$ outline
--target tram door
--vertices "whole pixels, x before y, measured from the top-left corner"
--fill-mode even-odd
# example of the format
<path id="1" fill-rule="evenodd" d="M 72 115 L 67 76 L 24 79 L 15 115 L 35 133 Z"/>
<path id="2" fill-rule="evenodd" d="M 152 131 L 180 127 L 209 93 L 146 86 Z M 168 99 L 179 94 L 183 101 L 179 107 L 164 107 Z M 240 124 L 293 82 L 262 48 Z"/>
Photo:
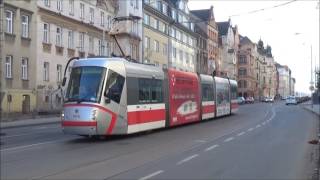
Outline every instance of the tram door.
<path id="1" fill-rule="evenodd" d="M 103 93 L 104 98 L 104 102 L 103 102 L 106 108 L 107 112 L 107 113 L 106 117 L 104 121 L 99 121 L 99 123 L 102 123 L 97 127 L 106 128 L 106 134 L 113 134 L 124 133 L 119 131 L 121 131 L 121 129 L 116 129 L 116 122 L 119 127 L 121 126 L 119 123 L 123 122 L 125 112 L 120 111 L 125 109 L 123 105 L 121 105 L 122 101 L 121 102 L 125 82 L 125 78 L 121 75 L 113 70 L 109 69 L 107 74 L 106 81 L 105 89 Z"/>

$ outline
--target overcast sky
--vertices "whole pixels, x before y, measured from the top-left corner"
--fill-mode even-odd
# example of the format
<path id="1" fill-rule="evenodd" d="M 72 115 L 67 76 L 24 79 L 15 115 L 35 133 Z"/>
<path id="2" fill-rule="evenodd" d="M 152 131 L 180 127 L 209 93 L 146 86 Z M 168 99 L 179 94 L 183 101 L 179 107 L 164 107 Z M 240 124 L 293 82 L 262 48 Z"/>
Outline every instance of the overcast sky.
<path id="1" fill-rule="evenodd" d="M 216 22 L 227 21 L 230 16 L 232 25 L 238 25 L 238 28 L 241 35 L 249 37 L 253 42 L 257 42 L 261 38 L 266 46 L 268 43 L 272 48 L 272 52 L 274 57 L 277 62 L 283 65 L 288 65 L 292 72 L 292 76 L 296 79 L 296 91 L 303 92 L 310 92 L 309 89 L 311 78 L 311 45 L 312 49 L 313 69 L 316 63 L 319 68 L 319 9 L 318 4 L 319 0 L 300 0 L 275 8 L 270 8 L 290 1 L 252 1 L 208 0 L 189 0 L 189 10 L 209 8 L 212 4 L 214 7 L 214 13 Z M 254 13 L 247 13 L 260 9 L 265 9 Z"/>

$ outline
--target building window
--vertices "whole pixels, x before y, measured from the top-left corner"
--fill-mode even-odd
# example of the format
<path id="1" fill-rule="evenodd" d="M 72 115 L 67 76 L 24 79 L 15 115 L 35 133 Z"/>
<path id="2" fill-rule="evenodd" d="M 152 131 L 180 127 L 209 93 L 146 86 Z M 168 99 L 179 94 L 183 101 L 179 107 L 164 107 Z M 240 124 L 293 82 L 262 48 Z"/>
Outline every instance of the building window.
<path id="1" fill-rule="evenodd" d="M 247 75 L 247 69 L 243 68 L 239 68 L 238 72 L 239 76 L 243 76 Z"/>
<path id="2" fill-rule="evenodd" d="M 9 10 L 6 10 L 6 32 L 12 34 L 13 32 L 13 12 Z"/>
<path id="3" fill-rule="evenodd" d="M 50 0 L 44 0 L 44 4 L 46 7 L 50 7 Z"/>
<path id="4" fill-rule="evenodd" d="M 177 54 L 177 51 L 175 47 L 173 47 L 172 50 L 172 57 L 175 58 L 176 58 Z"/>
<path id="5" fill-rule="evenodd" d="M 181 50 L 179 50 L 179 56 L 180 62 L 183 62 L 183 51 Z"/>
<path id="6" fill-rule="evenodd" d="M 185 56 L 186 64 L 189 64 L 190 63 L 189 59 L 189 55 L 186 51 L 185 53 Z"/>
<path id="7" fill-rule="evenodd" d="M 72 30 L 69 30 L 68 33 L 68 47 L 69 49 L 73 49 L 74 47 L 74 34 Z"/>
<path id="8" fill-rule="evenodd" d="M 138 32 L 138 25 L 136 21 L 132 21 L 131 24 L 131 32 L 135 34 L 139 33 Z"/>
<path id="9" fill-rule="evenodd" d="M 176 39 L 179 40 L 181 39 L 181 34 L 179 30 L 176 30 Z"/>
<path id="10" fill-rule="evenodd" d="M 155 40 L 154 41 L 154 50 L 155 52 L 159 52 L 159 41 Z"/>
<path id="11" fill-rule="evenodd" d="M 149 37 L 145 37 L 144 41 L 145 39 L 144 44 L 145 49 L 150 49 L 150 38 Z"/>
<path id="12" fill-rule="evenodd" d="M 12 78 L 12 61 L 13 57 L 10 55 L 8 56 L 6 56 L 6 61 L 5 66 L 6 70 L 5 74 L 6 72 L 6 78 Z"/>
<path id="13" fill-rule="evenodd" d="M 43 30 L 43 42 L 48 43 L 49 43 L 49 39 L 50 29 L 50 25 L 46 23 L 44 23 Z"/>
<path id="14" fill-rule="evenodd" d="M 62 4 L 62 0 L 57 0 L 57 10 L 60 12 L 64 11 L 63 10 Z"/>
<path id="15" fill-rule="evenodd" d="M 85 8 L 83 3 L 80 3 L 80 19 L 83 20 L 84 20 L 85 12 Z"/>
<path id="16" fill-rule="evenodd" d="M 171 37 L 174 37 L 175 39 L 176 35 L 176 29 L 175 28 L 171 28 Z"/>
<path id="17" fill-rule="evenodd" d="M 161 0 L 158 0 L 156 3 L 156 9 L 160 11 L 162 10 L 162 6 L 161 8 L 162 5 Z"/>
<path id="18" fill-rule="evenodd" d="M 74 15 L 74 0 L 69 0 L 69 13 L 70 15 Z"/>
<path id="19" fill-rule="evenodd" d="M 21 75 L 23 80 L 27 80 L 28 78 L 28 58 L 22 58 L 21 65 L 21 72 L 22 74 Z"/>
<path id="20" fill-rule="evenodd" d="M 57 82 L 61 82 L 62 78 L 62 65 L 58 64 L 57 67 Z"/>
<path id="21" fill-rule="evenodd" d="M 23 15 L 21 16 L 22 28 L 22 37 L 27 38 L 29 37 L 29 16 L 25 15 Z"/>
<path id="22" fill-rule="evenodd" d="M 99 50 L 99 56 L 105 56 L 106 55 L 105 52 L 105 48 L 103 40 L 99 40 L 98 42 Z"/>
<path id="23" fill-rule="evenodd" d="M 168 47 L 166 43 L 163 43 L 163 54 L 166 55 L 167 55 L 168 49 Z"/>
<path id="24" fill-rule="evenodd" d="M 177 16 L 176 12 L 173 8 L 171 12 L 172 18 L 172 19 L 176 20 Z"/>
<path id="25" fill-rule="evenodd" d="M 111 29 L 112 21 L 112 17 L 109 15 L 108 14 L 107 21 L 107 28 L 110 29 Z"/>
<path id="26" fill-rule="evenodd" d="M 105 21 L 105 16 L 104 12 L 101 11 L 100 14 L 100 26 L 104 27 Z"/>
<path id="27" fill-rule="evenodd" d="M 191 59 L 191 64 L 194 65 L 195 63 L 195 59 L 194 55 L 190 55 Z"/>
<path id="28" fill-rule="evenodd" d="M 94 21 L 94 9 L 92 8 L 91 7 L 89 11 L 90 15 L 90 23 L 92 23 L 93 25 Z"/>
<path id="29" fill-rule="evenodd" d="M 150 16 L 148 14 L 144 14 L 144 24 L 150 25 Z"/>
<path id="30" fill-rule="evenodd" d="M 167 12 L 168 8 L 167 4 L 164 4 L 163 2 L 162 7 L 162 13 L 166 15 L 168 14 L 168 10 Z"/>
<path id="31" fill-rule="evenodd" d="M 84 52 L 84 34 L 85 33 L 81 32 L 79 34 L 79 50 L 80 52 Z"/>
<path id="32" fill-rule="evenodd" d="M 239 64 L 246 64 L 247 63 L 246 56 L 244 55 L 240 55 L 239 58 Z"/>
<path id="33" fill-rule="evenodd" d="M 49 62 L 44 62 L 44 77 L 43 75 L 44 81 L 49 81 Z"/>
<path id="34" fill-rule="evenodd" d="M 89 38 L 89 53 L 94 53 L 94 39 L 91 35 Z"/>
<path id="35" fill-rule="evenodd" d="M 61 47 L 62 45 L 62 28 L 61 27 L 57 27 L 56 30 L 56 45 Z"/>

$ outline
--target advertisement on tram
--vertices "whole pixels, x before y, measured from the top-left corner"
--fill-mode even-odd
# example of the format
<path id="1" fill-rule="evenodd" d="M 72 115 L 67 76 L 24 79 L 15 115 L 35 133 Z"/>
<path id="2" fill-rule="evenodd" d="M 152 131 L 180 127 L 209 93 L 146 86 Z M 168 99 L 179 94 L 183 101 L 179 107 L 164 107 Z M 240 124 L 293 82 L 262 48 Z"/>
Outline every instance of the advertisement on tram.
<path id="1" fill-rule="evenodd" d="M 178 71 L 171 69 L 168 70 L 169 88 L 170 120 L 170 126 L 173 126 L 192 122 L 200 120 L 200 113 L 199 80 L 198 75 L 193 73 L 187 72 Z"/>

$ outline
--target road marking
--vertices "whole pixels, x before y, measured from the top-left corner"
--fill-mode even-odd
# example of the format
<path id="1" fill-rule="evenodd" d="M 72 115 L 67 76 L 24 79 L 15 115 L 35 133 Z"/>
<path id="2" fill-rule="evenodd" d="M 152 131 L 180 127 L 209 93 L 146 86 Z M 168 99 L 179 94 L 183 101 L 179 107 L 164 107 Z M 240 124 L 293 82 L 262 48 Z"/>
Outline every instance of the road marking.
<path id="1" fill-rule="evenodd" d="M 27 145 L 14 147 L 10 148 L 2 149 L 0 150 L 1 152 L 6 151 L 15 150 L 22 149 L 35 146 L 41 145 L 54 143 L 62 141 L 63 141 L 67 140 L 65 139 L 61 140 L 49 141 L 46 142 L 38 143 Z"/>
<path id="2" fill-rule="evenodd" d="M 231 137 L 226 139 L 225 138 L 224 142 L 228 142 L 233 140 L 235 138 Z"/>
<path id="3" fill-rule="evenodd" d="M 194 155 L 188 157 L 178 162 L 176 165 L 180 165 L 186 162 L 191 160 L 192 159 L 198 157 L 196 156 L 200 156 L 198 154 L 194 154 Z"/>
<path id="4" fill-rule="evenodd" d="M 205 152 L 209 151 L 215 148 L 219 147 L 219 145 L 215 144 L 217 145 L 213 145 L 205 149 Z"/>
<path id="5" fill-rule="evenodd" d="M 247 131 L 249 132 L 253 130 L 255 128 L 249 128 Z"/>
<path id="6" fill-rule="evenodd" d="M 245 132 L 240 132 L 242 133 L 237 134 L 237 136 L 241 136 L 245 134 Z"/>
<path id="7" fill-rule="evenodd" d="M 155 176 L 164 172 L 163 170 L 158 170 L 160 171 L 157 171 L 153 173 L 139 179 L 140 180 L 146 180 L 151 178 Z"/>
<path id="8" fill-rule="evenodd" d="M 259 123 L 256 127 L 256 128 L 260 128 L 261 126 Z"/>
<path id="9" fill-rule="evenodd" d="M 204 140 L 195 140 L 195 142 L 203 143 L 207 142 Z"/>

